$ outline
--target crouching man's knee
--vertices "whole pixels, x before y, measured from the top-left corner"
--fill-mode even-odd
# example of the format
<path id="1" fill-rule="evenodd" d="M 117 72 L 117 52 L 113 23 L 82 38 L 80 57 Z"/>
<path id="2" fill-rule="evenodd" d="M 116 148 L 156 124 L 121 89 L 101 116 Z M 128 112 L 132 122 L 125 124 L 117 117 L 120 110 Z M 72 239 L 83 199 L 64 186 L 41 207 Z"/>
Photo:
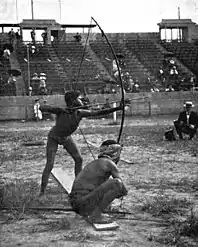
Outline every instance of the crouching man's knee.
<path id="1" fill-rule="evenodd" d="M 116 178 L 113 179 L 116 187 L 118 188 L 119 192 L 120 195 L 118 196 L 125 196 L 129 193 L 128 192 L 125 186 L 121 180 L 122 179 Z"/>

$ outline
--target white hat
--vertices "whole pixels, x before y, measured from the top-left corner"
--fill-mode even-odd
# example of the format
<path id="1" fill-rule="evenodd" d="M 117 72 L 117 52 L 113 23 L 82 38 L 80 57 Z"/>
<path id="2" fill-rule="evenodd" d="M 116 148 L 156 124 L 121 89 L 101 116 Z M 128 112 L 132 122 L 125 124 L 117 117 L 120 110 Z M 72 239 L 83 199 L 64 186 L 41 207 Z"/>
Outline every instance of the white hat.
<path id="1" fill-rule="evenodd" d="M 183 106 L 186 107 L 194 107 L 194 104 L 190 101 L 186 101 Z"/>

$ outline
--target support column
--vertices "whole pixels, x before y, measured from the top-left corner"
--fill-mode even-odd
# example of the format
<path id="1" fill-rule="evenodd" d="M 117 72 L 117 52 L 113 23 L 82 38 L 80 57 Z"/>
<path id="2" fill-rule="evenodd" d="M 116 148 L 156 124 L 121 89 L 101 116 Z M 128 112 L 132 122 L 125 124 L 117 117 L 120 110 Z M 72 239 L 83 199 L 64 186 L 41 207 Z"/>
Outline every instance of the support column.
<path id="1" fill-rule="evenodd" d="M 173 35 L 172 30 L 173 32 L 172 28 L 170 28 L 171 30 L 171 43 L 173 39 Z"/>
<path id="2" fill-rule="evenodd" d="M 46 32 L 47 30 L 47 44 L 49 44 L 50 46 L 51 42 L 51 29 L 47 28 Z"/>
<path id="3" fill-rule="evenodd" d="M 167 42 L 167 29 L 165 25 L 165 39 Z"/>

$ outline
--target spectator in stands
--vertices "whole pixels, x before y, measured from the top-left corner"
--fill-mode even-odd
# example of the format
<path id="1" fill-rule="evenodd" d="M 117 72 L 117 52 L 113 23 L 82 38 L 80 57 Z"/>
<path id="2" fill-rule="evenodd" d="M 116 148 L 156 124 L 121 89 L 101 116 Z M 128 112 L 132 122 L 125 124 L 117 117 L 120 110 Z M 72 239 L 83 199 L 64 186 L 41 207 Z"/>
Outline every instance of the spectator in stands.
<path id="1" fill-rule="evenodd" d="M 42 95 L 47 95 L 47 92 L 46 81 L 42 79 L 41 78 L 40 83 L 39 94 Z"/>
<path id="2" fill-rule="evenodd" d="M 33 93 L 36 95 L 40 94 L 39 93 L 40 85 L 40 79 L 37 73 L 34 73 L 32 78 L 31 79 L 31 84 L 33 89 Z"/>
<path id="3" fill-rule="evenodd" d="M 42 120 L 43 116 L 42 117 L 42 113 L 40 109 L 40 103 L 38 97 L 35 101 L 34 108 L 33 106 L 34 112 L 34 116 L 36 121 Z"/>
<path id="4" fill-rule="evenodd" d="M 8 78 L 7 82 L 4 86 L 5 92 L 6 90 L 6 95 L 9 96 L 16 95 L 16 79 L 11 73 Z"/>
<path id="5" fill-rule="evenodd" d="M 36 39 L 36 33 L 34 28 L 33 27 L 30 33 L 33 45 L 35 45 Z"/>
<path id="6" fill-rule="evenodd" d="M 10 44 L 14 45 L 15 35 L 15 33 L 12 27 L 11 29 L 8 33 L 9 39 Z"/>
<path id="7" fill-rule="evenodd" d="M 42 32 L 41 37 L 43 38 L 43 42 L 45 46 L 47 43 L 47 30 L 45 29 L 43 33 Z"/>
<path id="8" fill-rule="evenodd" d="M 28 95 L 31 96 L 32 96 L 33 92 L 33 90 L 31 86 L 30 86 L 28 90 L 29 91 Z"/>
<path id="9" fill-rule="evenodd" d="M 47 112 L 43 112 L 42 114 L 43 116 L 43 120 L 45 120 L 50 121 L 48 120 L 52 119 L 52 117 L 51 113 Z M 44 106 L 47 105 L 47 100 L 44 100 L 43 106 L 44 104 Z"/>
<path id="10" fill-rule="evenodd" d="M 40 80 L 45 80 L 46 82 L 47 77 L 45 76 L 48 76 L 44 73 L 40 73 Z"/>
<path id="11" fill-rule="evenodd" d="M 5 59 L 9 59 L 11 54 L 10 50 L 8 48 L 5 48 L 4 52 L 3 50 L 3 56 Z"/>
<path id="12" fill-rule="evenodd" d="M 112 62 L 112 72 L 113 76 L 117 79 L 119 75 L 119 68 L 121 72 L 121 68 L 120 67 L 118 68 L 115 58 Z"/>
<path id="13" fill-rule="evenodd" d="M 30 53 L 33 58 L 36 54 L 37 50 L 36 51 L 36 46 L 35 45 L 31 45 L 30 48 Z"/>
<path id="14" fill-rule="evenodd" d="M 74 37 L 77 42 L 80 42 L 82 38 L 80 34 L 79 35 L 78 31 Z"/>
<path id="15" fill-rule="evenodd" d="M 94 110 L 100 110 L 100 106 L 98 102 L 97 103 L 96 99 L 94 99 L 92 105 L 91 109 Z"/>
<path id="16" fill-rule="evenodd" d="M 14 75 L 13 77 L 13 74 L 10 74 L 10 75 L 7 82 L 9 84 L 15 84 L 16 83 L 16 79 Z"/>
<path id="17" fill-rule="evenodd" d="M 137 93 L 140 92 L 139 83 L 139 81 L 137 79 L 136 81 L 133 88 L 133 93 Z"/>
<path id="18" fill-rule="evenodd" d="M 18 44 L 21 39 L 20 30 L 19 28 L 15 34 L 16 39 L 17 43 Z"/>
<path id="19" fill-rule="evenodd" d="M 177 133 L 178 134 L 180 139 L 183 140 L 183 136 L 182 133 L 189 135 L 189 140 L 193 139 L 194 135 L 197 133 L 198 123 L 198 116 L 196 112 L 194 111 L 192 111 L 192 107 L 194 107 L 193 103 L 189 101 L 190 102 L 185 102 L 184 107 L 184 111 L 180 112 L 178 119 L 174 121 L 174 125 Z"/>
<path id="20" fill-rule="evenodd" d="M 86 106 L 90 105 L 90 101 L 88 96 L 86 92 L 84 92 L 84 94 L 81 98 L 81 100 L 85 106 Z"/>
<path id="21" fill-rule="evenodd" d="M 111 108 L 109 100 L 109 98 L 106 98 L 106 101 L 102 107 L 102 109 L 107 109 Z"/>

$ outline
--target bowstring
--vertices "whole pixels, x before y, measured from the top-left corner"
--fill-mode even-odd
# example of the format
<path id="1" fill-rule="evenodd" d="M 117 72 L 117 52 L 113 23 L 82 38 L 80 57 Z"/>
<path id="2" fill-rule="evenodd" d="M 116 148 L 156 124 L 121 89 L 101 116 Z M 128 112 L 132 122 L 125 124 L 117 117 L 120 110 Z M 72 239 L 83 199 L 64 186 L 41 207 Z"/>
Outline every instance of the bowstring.
<path id="1" fill-rule="evenodd" d="M 88 34 L 87 34 L 85 43 L 81 59 L 77 75 L 75 84 L 74 91 L 76 90 L 77 85 L 79 78 L 81 72 L 82 64 L 83 63 L 86 50 L 86 49 L 88 42 L 90 34 L 91 27 L 92 21 L 92 20 L 91 18 L 90 25 L 88 30 Z"/>
<path id="2" fill-rule="evenodd" d="M 88 32 L 85 43 L 81 59 L 77 75 L 74 88 L 74 92 L 76 89 L 79 78 L 81 72 L 82 64 L 84 60 L 86 49 L 88 42 L 90 34 L 91 27 L 92 21 L 92 20 L 91 18 L 90 25 L 88 31 Z M 95 157 L 89 144 L 81 128 L 79 127 L 81 126 L 78 127 L 88 148 L 94 160 L 95 160 Z"/>

